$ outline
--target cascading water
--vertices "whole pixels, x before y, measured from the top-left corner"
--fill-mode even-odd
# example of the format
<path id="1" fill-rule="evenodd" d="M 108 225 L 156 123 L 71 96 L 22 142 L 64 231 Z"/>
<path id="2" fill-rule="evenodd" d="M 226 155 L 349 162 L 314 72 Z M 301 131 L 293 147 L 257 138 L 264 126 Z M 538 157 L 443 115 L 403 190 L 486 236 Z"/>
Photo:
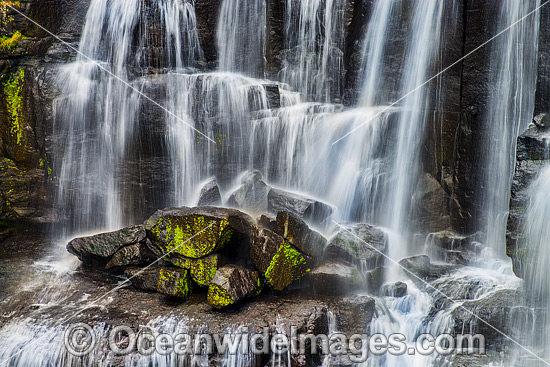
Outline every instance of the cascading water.
<path id="1" fill-rule="evenodd" d="M 491 45 L 491 55 L 492 65 L 489 82 L 489 100 L 484 121 L 483 163 L 479 166 L 482 171 L 480 199 L 482 209 L 486 217 L 484 231 L 487 236 L 486 245 L 493 250 L 493 257 L 504 258 L 505 236 L 512 175 L 515 161 L 516 141 L 520 132 L 524 130 L 533 118 L 536 78 L 539 23 L 539 16 L 538 12 L 511 28 Z M 541 4 L 539 0 L 520 1 L 506 0 L 499 3 L 500 11 L 498 25 L 500 30 L 517 21 Z"/>

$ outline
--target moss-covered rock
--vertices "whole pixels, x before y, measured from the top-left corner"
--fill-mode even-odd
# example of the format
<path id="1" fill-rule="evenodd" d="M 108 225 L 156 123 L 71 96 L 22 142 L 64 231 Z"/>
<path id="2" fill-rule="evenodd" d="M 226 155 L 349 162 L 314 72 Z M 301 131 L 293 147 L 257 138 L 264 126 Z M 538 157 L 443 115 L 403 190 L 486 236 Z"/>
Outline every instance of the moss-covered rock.
<path id="1" fill-rule="evenodd" d="M 219 254 L 213 254 L 203 258 L 196 259 L 181 257 L 167 257 L 166 260 L 179 267 L 189 270 L 192 278 L 199 286 L 209 286 L 217 271 L 224 263 L 224 257 Z"/>
<path id="2" fill-rule="evenodd" d="M 121 229 L 113 232 L 98 234 L 93 236 L 78 238 L 74 239 L 68 243 L 67 248 L 69 252 L 77 257 L 86 264 L 95 266 L 99 265 L 104 266 L 113 256 L 118 251 L 124 247 L 135 244 L 145 240 L 146 234 L 144 227 L 139 225 Z"/>
<path id="3" fill-rule="evenodd" d="M 164 294 L 185 299 L 189 297 L 192 291 L 191 286 L 191 279 L 188 270 L 175 268 L 161 268 L 159 271 L 159 279 L 157 285 L 157 291 Z"/>
<path id="4" fill-rule="evenodd" d="M 318 258 L 323 257 L 327 241 L 320 233 L 319 233 L 310 229 L 308 225 L 304 221 L 294 214 L 287 211 L 282 211 L 277 214 L 276 223 L 274 231 L 300 250 L 308 254 Z"/>
<path id="5" fill-rule="evenodd" d="M 145 222 L 145 227 L 152 244 L 152 250 L 159 256 L 171 254 L 197 259 L 202 258 L 222 249 L 240 234 L 249 232 L 253 222 L 252 218 L 236 210 L 209 207 L 189 208 L 159 210 Z"/>
<path id="6" fill-rule="evenodd" d="M 259 272 L 232 265 L 227 265 L 218 270 L 208 289 L 207 300 L 210 305 L 215 308 L 220 309 L 230 306 L 248 298 L 258 295 L 262 289 L 262 284 Z"/>
<path id="7" fill-rule="evenodd" d="M 264 275 L 267 284 L 276 290 L 283 290 L 292 283 L 305 275 L 311 268 L 313 263 L 313 259 L 300 251 L 290 244 L 285 241 L 281 236 L 264 228 L 256 228 L 251 237 L 251 251 L 250 256 L 255 265 Z"/>

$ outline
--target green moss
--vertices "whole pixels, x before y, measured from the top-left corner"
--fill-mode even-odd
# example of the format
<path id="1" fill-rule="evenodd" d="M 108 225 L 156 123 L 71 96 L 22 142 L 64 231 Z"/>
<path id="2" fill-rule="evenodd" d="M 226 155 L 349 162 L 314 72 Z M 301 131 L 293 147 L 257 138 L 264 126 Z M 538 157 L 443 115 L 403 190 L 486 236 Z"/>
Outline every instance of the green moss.
<path id="1" fill-rule="evenodd" d="M 188 275 L 186 270 L 179 270 L 175 271 L 167 269 L 161 269 L 159 272 L 159 280 L 157 286 L 157 290 L 162 293 L 182 298 L 187 298 L 190 296 L 191 292 Z"/>
<path id="2" fill-rule="evenodd" d="M 229 306 L 235 303 L 234 301 L 224 289 L 217 285 L 211 284 L 209 287 L 207 297 L 207 302 L 213 307 L 219 309 Z"/>
<path id="3" fill-rule="evenodd" d="M 7 103 L 7 110 L 9 114 L 11 126 L 10 128 L 10 132 L 15 139 L 17 144 L 20 146 L 23 135 L 22 123 L 23 99 L 24 69 L 20 69 L 17 73 L 10 78 L 7 82 L 3 84 L 4 88 L 4 93 Z"/>
<path id="4" fill-rule="evenodd" d="M 2 36 L 0 39 L 0 50 L 5 50 L 10 51 L 16 48 L 20 40 L 25 39 L 19 31 L 17 31 L 10 37 L 6 36 Z"/>
<path id="5" fill-rule="evenodd" d="M 218 254 L 214 254 L 210 256 L 198 259 L 193 259 L 181 257 L 175 257 L 169 258 L 170 262 L 179 267 L 190 270 L 192 279 L 200 286 L 208 286 L 214 277 L 219 267 L 220 258 Z"/>
<path id="6" fill-rule="evenodd" d="M 233 232 L 227 220 L 204 216 L 197 215 L 195 216 L 179 217 L 159 219 L 156 226 L 151 230 L 157 241 L 163 242 L 164 251 L 182 255 L 189 258 L 199 259 L 208 255 L 215 251 L 224 247 L 231 239 Z"/>
<path id="7" fill-rule="evenodd" d="M 277 251 L 275 255 L 272 259 L 268 268 L 265 273 L 265 278 L 268 284 L 273 288 L 277 290 L 282 290 L 292 283 L 300 278 L 310 271 L 306 258 L 297 250 L 285 242 Z"/>

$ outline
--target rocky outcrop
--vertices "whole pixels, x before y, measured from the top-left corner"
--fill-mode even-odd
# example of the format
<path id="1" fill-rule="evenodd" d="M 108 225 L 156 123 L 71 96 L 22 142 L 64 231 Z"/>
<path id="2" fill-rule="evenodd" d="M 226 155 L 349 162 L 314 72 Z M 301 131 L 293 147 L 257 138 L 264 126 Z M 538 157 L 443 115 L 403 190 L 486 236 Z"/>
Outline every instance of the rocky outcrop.
<path id="1" fill-rule="evenodd" d="M 407 284 L 399 281 L 398 282 L 391 284 L 386 284 L 382 286 L 381 291 L 381 295 L 391 297 L 403 297 L 407 294 L 407 290 L 408 288 Z"/>
<path id="2" fill-rule="evenodd" d="M 480 233 L 468 236 L 460 235 L 454 232 L 448 231 L 441 231 L 443 232 L 432 233 L 427 236 L 426 241 L 426 252 L 436 260 L 444 261 L 449 263 L 466 265 L 471 262 L 476 261 L 483 248 L 481 243 L 483 235 Z"/>
<path id="3" fill-rule="evenodd" d="M 228 265 L 219 269 L 216 273 L 208 288 L 207 302 L 213 307 L 219 309 L 233 305 L 247 298 L 258 295 L 262 290 L 262 282 L 259 272 L 232 265 Z"/>
<path id="4" fill-rule="evenodd" d="M 282 211 L 277 214 L 276 221 L 273 231 L 281 236 L 296 247 L 301 251 L 317 258 L 323 257 L 327 241 L 320 233 L 310 229 L 306 223 L 295 215 L 287 211 Z"/>
<path id="5" fill-rule="evenodd" d="M 542 115 L 538 121 L 539 127 L 533 125 L 518 137 L 517 144 L 516 161 L 515 172 L 513 178 L 511 190 L 510 207 L 507 226 L 507 230 L 506 253 L 512 260 L 514 271 L 519 277 L 524 277 L 526 264 L 527 250 L 523 245 L 522 240 L 522 227 L 526 209 L 528 205 L 528 189 L 530 185 L 535 179 L 543 167 L 547 166 L 550 161 L 550 131 L 546 128 L 540 125 L 544 124 Z"/>
<path id="6" fill-rule="evenodd" d="M 76 256 L 87 265 L 105 265 L 118 251 L 127 246 L 135 245 L 145 240 L 146 236 L 145 228 L 139 225 L 122 229 L 117 231 L 79 238 L 74 239 L 68 243 L 67 250 L 72 254 Z"/>
<path id="7" fill-rule="evenodd" d="M 406 273 L 415 283 L 423 285 L 424 281 L 428 281 L 440 278 L 444 275 L 448 274 L 457 269 L 457 266 L 448 264 L 434 264 L 428 256 L 424 255 L 420 255 L 402 259 L 399 263 L 403 268 L 407 269 Z"/>
<path id="8" fill-rule="evenodd" d="M 237 190 L 232 193 L 228 199 L 228 205 L 234 207 L 242 209 L 249 212 L 259 214 L 267 211 L 268 207 L 268 193 L 270 188 L 263 180 L 262 172 L 256 171 L 248 171 L 241 178 L 241 185 Z"/>
<path id="9" fill-rule="evenodd" d="M 273 188 L 269 191 L 268 198 L 268 210 L 275 213 L 281 211 L 288 211 L 293 213 L 303 219 L 314 224 L 320 224 L 325 220 L 333 213 L 334 209 L 329 205 L 320 201 L 282 190 Z"/>
<path id="10" fill-rule="evenodd" d="M 305 279 L 306 284 L 305 286 L 309 291 L 319 295 L 341 296 L 348 295 L 361 290 L 366 291 L 366 280 L 363 275 L 356 267 L 336 262 L 327 262 L 311 270 L 307 275 Z"/>
<path id="11" fill-rule="evenodd" d="M 212 179 L 205 184 L 202 188 L 200 192 L 197 206 L 220 206 L 222 203 L 222 199 L 219 187 L 216 180 Z"/>
<path id="12" fill-rule="evenodd" d="M 326 257 L 330 259 L 338 259 L 371 270 L 384 264 L 384 254 L 386 250 L 387 238 L 386 234 L 381 230 L 368 224 L 355 224 L 357 225 L 346 226 L 342 227 L 329 241 L 326 250 Z"/>

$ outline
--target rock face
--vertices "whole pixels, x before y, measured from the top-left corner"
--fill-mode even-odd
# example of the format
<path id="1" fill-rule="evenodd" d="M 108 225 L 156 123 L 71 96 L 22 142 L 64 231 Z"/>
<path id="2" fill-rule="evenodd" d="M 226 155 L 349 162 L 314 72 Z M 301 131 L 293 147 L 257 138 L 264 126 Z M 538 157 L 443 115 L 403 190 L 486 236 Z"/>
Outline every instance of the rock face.
<path id="1" fill-rule="evenodd" d="M 420 255 L 403 259 L 398 263 L 417 277 L 413 276 L 410 273 L 406 272 L 409 277 L 416 283 L 420 282 L 418 278 L 425 280 L 434 280 L 457 269 L 457 266 L 444 264 L 433 264 L 428 256 L 424 255 Z"/>
<path id="2" fill-rule="evenodd" d="M 157 291 L 167 295 L 185 299 L 191 295 L 191 278 L 188 271 L 186 269 L 166 268 L 161 268 L 159 271 L 159 280 L 157 286 Z"/>
<path id="3" fill-rule="evenodd" d="M 185 208 L 161 210 L 157 212 L 145 222 L 145 227 L 152 244 L 152 251 L 159 256 L 170 252 L 172 256 L 180 255 L 184 257 L 197 259 L 207 256 L 215 251 L 223 249 L 229 243 L 238 236 L 238 233 L 248 233 L 253 220 L 245 214 L 235 210 L 207 207 L 201 208 Z"/>
<path id="4" fill-rule="evenodd" d="M 270 189 L 268 196 L 268 210 L 275 213 L 282 211 L 288 211 L 309 222 L 316 224 L 322 223 L 326 219 L 333 213 L 333 208 L 327 204 L 313 199 L 307 198 L 297 194 L 277 189 Z"/>
<path id="5" fill-rule="evenodd" d="M 228 200 L 228 205 L 234 207 L 242 209 L 252 213 L 256 213 L 258 214 L 267 211 L 268 207 L 268 193 L 270 188 L 263 180 L 262 172 L 256 171 L 248 171 L 241 178 L 241 186 L 234 192 L 230 196 Z"/>
<path id="6" fill-rule="evenodd" d="M 280 236 L 275 233 L 263 228 L 257 228 L 252 232 L 251 241 L 251 248 L 250 257 L 260 272 L 264 274 L 267 284 L 274 289 L 281 291 L 295 281 L 303 277 L 306 273 L 310 271 L 312 264 L 312 259 L 301 252 L 293 246 L 288 243 Z"/>
<path id="7" fill-rule="evenodd" d="M 262 289 L 262 282 L 258 272 L 233 265 L 228 265 L 219 269 L 216 273 L 214 278 L 210 284 L 208 289 L 207 300 L 212 307 L 219 309 L 227 307 L 239 302 L 247 298 L 258 295 Z"/>
<path id="8" fill-rule="evenodd" d="M 523 277 L 525 270 L 526 249 L 522 247 L 521 228 L 528 202 L 528 195 L 527 191 L 529 187 L 543 167 L 549 163 L 550 155 L 550 131 L 544 128 L 539 128 L 532 126 L 518 137 L 517 144 L 516 165 L 512 183 L 510 205 L 507 227 L 506 253 L 512 260 L 514 271 L 518 276 Z"/>
<path id="9" fill-rule="evenodd" d="M 199 199 L 197 206 L 220 206 L 222 203 L 222 199 L 219 187 L 216 180 L 212 179 L 204 185 L 200 192 Z"/>
<path id="10" fill-rule="evenodd" d="M 295 215 L 287 211 L 277 213 L 276 222 L 273 231 L 282 237 L 303 252 L 320 259 L 324 254 L 327 241 L 321 234 L 310 229 L 306 223 Z"/>
<path id="11" fill-rule="evenodd" d="M 478 241 L 482 241 L 482 234 L 480 233 L 468 236 L 460 235 L 450 231 L 443 231 L 440 232 L 429 234 L 426 239 L 426 249 L 429 255 L 434 257 L 435 259 L 455 264 L 461 264 L 466 265 L 471 261 L 475 261 L 482 249 L 482 244 Z"/>
<path id="12" fill-rule="evenodd" d="M 385 233 L 379 229 L 368 224 L 358 224 L 340 229 L 332 239 L 330 239 L 326 249 L 326 257 L 333 259 L 339 259 L 357 265 L 365 265 L 367 269 L 373 269 L 384 264 L 384 255 L 386 247 L 387 237 Z"/>
<path id="13" fill-rule="evenodd" d="M 116 252 L 126 246 L 133 245 L 145 240 L 146 236 L 145 228 L 139 225 L 125 228 L 117 231 L 93 236 L 73 239 L 67 246 L 67 250 L 72 254 L 76 256 L 84 263 L 90 265 L 95 265 L 100 264 L 105 265 Z"/>

